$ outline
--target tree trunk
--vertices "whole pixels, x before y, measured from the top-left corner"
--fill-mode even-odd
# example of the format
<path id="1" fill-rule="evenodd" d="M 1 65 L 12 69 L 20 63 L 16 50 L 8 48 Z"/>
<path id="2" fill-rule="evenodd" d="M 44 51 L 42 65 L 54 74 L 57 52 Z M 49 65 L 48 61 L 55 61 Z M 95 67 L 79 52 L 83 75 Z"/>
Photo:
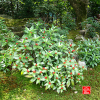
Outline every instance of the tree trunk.
<path id="1" fill-rule="evenodd" d="M 83 21 L 87 18 L 87 8 L 89 1 L 90 0 L 68 0 L 75 11 L 76 16 L 77 20 L 76 18 L 76 23 L 79 27 L 79 23 Z"/>
<path id="2" fill-rule="evenodd" d="M 56 27 L 58 25 L 57 22 L 58 17 L 58 13 L 56 13 Z"/>
<path id="3" fill-rule="evenodd" d="M 13 7 L 12 0 L 10 0 L 11 3 L 10 3 L 12 15 L 12 18 L 14 14 L 13 10 Z"/>
<path id="4" fill-rule="evenodd" d="M 49 21 L 49 11 L 48 9 L 47 18 L 47 24 Z M 48 6 L 49 4 L 49 0 L 48 1 Z"/>
<path id="5" fill-rule="evenodd" d="M 18 0 L 17 1 L 17 13 L 18 11 Z"/>
<path id="6" fill-rule="evenodd" d="M 62 30 L 62 12 L 60 12 L 60 26 Z"/>
<path id="7" fill-rule="evenodd" d="M 52 14 L 52 24 L 53 22 L 53 12 Z"/>
<path id="8" fill-rule="evenodd" d="M 56 12 L 56 25 L 57 27 L 57 22 L 58 16 L 58 12 Z M 59 0 L 57 0 L 57 4 L 56 7 L 58 4 Z"/>

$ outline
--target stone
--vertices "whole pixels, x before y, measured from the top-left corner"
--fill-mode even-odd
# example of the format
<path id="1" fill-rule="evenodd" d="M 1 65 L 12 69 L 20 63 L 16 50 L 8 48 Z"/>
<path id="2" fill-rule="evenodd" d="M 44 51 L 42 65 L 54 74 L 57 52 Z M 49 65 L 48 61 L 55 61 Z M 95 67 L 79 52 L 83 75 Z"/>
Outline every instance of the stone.
<path id="1" fill-rule="evenodd" d="M 79 92 L 77 91 L 74 92 L 75 94 Z"/>
<path id="2" fill-rule="evenodd" d="M 78 65 L 81 66 L 87 67 L 86 66 L 86 65 L 85 61 L 78 61 Z"/>
<path id="3" fill-rule="evenodd" d="M 77 36 L 77 34 L 75 39 L 81 39 L 81 37 L 82 35 Z"/>
<path id="4" fill-rule="evenodd" d="M 75 39 L 78 40 L 85 41 L 86 40 L 85 37 L 81 36 L 83 35 L 78 35 L 77 37 L 77 34 Z"/>
<path id="5" fill-rule="evenodd" d="M 83 61 L 79 60 L 78 56 L 80 55 L 76 54 L 72 57 L 74 57 L 79 66 L 82 66 L 86 67 L 86 65 L 85 61 Z"/>
<path id="6" fill-rule="evenodd" d="M 69 42 L 73 44 L 73 40 L 72 39 L 68 39 Z"/>
<path id="7" fill-rule="evenodd" d="M 77 62 L 78 62 L 78 54 L 76 54 L 72 57 L 74 57 Z"/>
<path id="8" fill-rule="evenodd" d="M 98 33 L 97 35 L 96 33 L 97 37 L 98 39 L 99 37 Z"/>
<path id="9" fill-rule="evenodd" d="M 80 30 L 79 33 L 80 34 L 84 36 L 86 35 L 87 31 L 87 29 L 83 30 Z"/>
<path id="10" fill-rule="evenodd" d="M 17 71 L 17 68 L 12 68 L 12 71 Z"/>
<path id="11" fill-rule="evenodd" d="M 82 39 L 82 35 L 78 35 L 77 37 L 77 34 L 75 39 Z"/>
<path id="12" fill-rule="evenodd" d="M 23 39 L 18 40 L 21 42 L 23 42 Z"/>
<path id="13" fill-rule="evenodd" d="M 91 24 L 86 24 L 87 29 L 88 28 L 92 26 Z"/>
<path id="14" fill-rule="evenodd" d="M 80 41 L 86 41 L 85 37 L 82 36 L 81 38 L 83 39 Z"/>
<path id="15" fill-rule="evenodd" d="M 93 41 L 94 40 L 100 39 L 98 34 L 97 33 L 95 37 L 93 37 Z"/>

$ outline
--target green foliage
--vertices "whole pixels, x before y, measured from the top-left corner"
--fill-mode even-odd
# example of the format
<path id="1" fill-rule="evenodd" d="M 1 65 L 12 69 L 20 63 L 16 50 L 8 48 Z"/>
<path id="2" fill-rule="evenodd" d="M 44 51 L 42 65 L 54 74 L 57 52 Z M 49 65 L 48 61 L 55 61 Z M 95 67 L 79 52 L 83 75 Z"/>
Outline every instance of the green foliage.
<path id="1" fill-rule="evenodd" d="M 0 47 L 3 47 L 6 46 L 7 47 L 7 44 L 9 47 L 8 41 L 11 42 L 15 41 L 19 39 L 19 37 L 15 35 L 14 37 L 14 34 L 10 30 L 8 30 L 7 26 L 4 24 L 5 21 L 2 20 L 0 20 L 0 43 L 2 43 L 2 45 L 0 44 Z M 3 48 L 4 49 L 4 48 Z M 6 48 L 7 49 L 7 48 Z"/>
<path id="2" fill-rule="evenodd" d="M 91 40 L 87 39 L 89 40 L 83 42 L 83 44 L 81 44 L 81 40 L 78 44 L 78 49 L 77 54 L 78 52 L 79 58 L 80 58 L 86 62 L 87 67 L 91 67 L 94 68 L 95 64 L 97 67 L 97 65 L 100 61 L 100 41 L 98 41 L 98 39 L 95 41 Z"/>
<path id="3" fill-rule="evenodd" d="M 87 15 L 89 16 L 87 17 L 93 17 L 98 15 L 96 14 L 100 14 L 100 4 L 98 4 L 95 2 L 90 2 Z"/>
<path id="4" fill-rule="evenodd" d="M 95 2 L 95 3 L 100 5 L 100 1 L 98 0 L 88 0 L 91 2 Z"/>
<path id="5" fill-rule="evenodd" d="M 71 29 L 75 29 L 76 27 L 75 19 L 71 17 L 73 16 L 69 13 L 68 13 L 63 16 L 63 21 L 62 19 L 63 23 L 62 21 L 63 25 L 64 28 L 65 26 L 69 28 L 71 31 Z"/>
<path id="6" fill-rule="evenodd" d="M 87 31 L 89 35 L 90 38 L 93 38 L 96 34 L 97 31 L 100 35 L 100 25 L 98 21 L 94 20 L 94 18 L 92 17 L 90 17 L 85 20 L 87 21 L 81 22 L 82 29 L 87 29 Z M 92 26 L 87 27 L 87 24 L 90 25 Z"/>
<path id="7" fill-rule="evenodd" d="M 0 33 L 7 33 L 8 31 L 7 27 L 4 23 L 5 21 L 0 19 Z"/>
<path id="8" fill-rule="evenodd" d="M 39 26 L 36 26 L 35 21 L 34 20 L 30 20 L 28 22 L 27 21 L 25 27 L 27 27 L 30 28 L 31 26 L 34 26 L 34 28 L 38 30 L 38 33 L 40 29 L 43 29 L 45 27 L 47 30 L 48 24 L 43 22 L 43 20 L 41 18 L 38 19 L 39 22 Z M 38 28 L 37 27 L 38 27 Z"/>
<path id="9" fill-rule="evenodd" d="M 96 36 L 95 28 L 93 27 L 89 27 L 88 30 L 90 39 L 91 38 L 92 38 Z"/>
<path id="10" fill-rule="evenodd" d="M 59 30 L 53 24 L 52 27 L 48 29 L 50 30 L 46 30 L 46 28 L 42 29 L 41 28 L 37 34 L 37 30 L 40 24 L 40 22 L 36 22 L 34 26 L 33 25 L 29 28 L 26 27 L 25 29 L 25 33 L 27 33 L 22 36 L 22 41 L 19 40 L 15 42 L 8 43 L 10 47 L 6 50 L 2 50 L 1 53 L 5 53 L 2 55 L 4 56 L 1 61 L 3 62 L 0 65 L 1 65 L 0 67 L 6 67 L 9 65 L 7 64 L 12 65 L 13 68 L 16 68 L 20 70 L 21 72 L 21 74 L 26 74 L 32 77 L 30 81 L 31 83 L 35 81 L 37 83 L 35 84 L 40 84 L 43 86 L 45 86 L 45 89 L 50 89 L 51 87 L 54 91 L 56 88 L 58 93 L 62 92 L 61 93 L 65 90 L 66 90 L 66 86 L 68 87 L 72 86 L 76 83 L 81 83 L 81 79 L 83 79 L 83 70 L 87 70 L 86 66 L 82 67 L 83 66 L 78 66 L 76 60 L 72 58 L 75 53 L 74 46 L 76 45 L 62 42 L 66 39 L 66 36 L 63 35 L 58 33 Z M 36 27 L 36 28 L 33 27 L 37 26 Z"/>
<path id="11" fill-rule="evenodd" d="M 40 18 L 38 19 L 39 25 L 38 26 L 36 25 L 34 20 L 29 20 L 28 23 L 27 21 L 25 26 L 29 28 L 33 25 L 35 30 L 37 31 L 37 33 L 41 30 L 39 29 L 44 29 L 44 26 L 47 30 L 48 29 L 53 25 L 47 24 L 49 23 L 44 23 L 42 19 Z M 59 26 L 57 29 L 59 30 L 57 31 L 60 35 L 63 34 L 64 35 L 69 34 L 68 31 L 69 30 L 71 29 L 67 27 L 64 27 L 62 30 Z"/>
<path id="12" fill-rule="evenodd" d="M 22 2 L 25 3 L 20 6 L 22 7 L 20 11 L 19 9 L 19 12 L 20 18 L 24 18 L 22 17 L 26 18 L 30 18 L 34 16 L 33 8 L 34 4 L 33 5 L 32 0 L 27 0 L 29 1 L 25 0 Z M 18 13 L 17 11 L 16 13 Z M 18 16 L 18 15 L 17 14 L 17 16 Z"/>
<path id="13" fill-rule="evenodd" d="M 6 66 L 7 68 L 10 64 L 11 65 L 11 60 L 5 58 L 8 57 L 9 59 L 9 55 L 5 54 L 8 52 L 6 51 L 10 46 L 14 45 L 14 41 L 18 41 L 19 37 L 15 35 L 9 30 L 8 31 L 6 24 L 5 26 L 4 21 L 0 20 L 0 62 L 1 62 L 0 66 L 0 70 L 4 70 L 4 72 L 6 72 L 5 68 L 6 70 Z M 4 64 L 2 60 L 5 60 L 5 64 Z M 8 72 L 10 70 L 7 69 Z M 9 61 L 10 63 L 8 63 Z"/>
<path id="14" fill-rule="evenodd" d="M 5 14 L 5 13 L 9 15 L 11 14 L 7 11 L 11 10 L 9 2 L 3 1 L 1 2 L 0 3 L 0 14 Z"/>

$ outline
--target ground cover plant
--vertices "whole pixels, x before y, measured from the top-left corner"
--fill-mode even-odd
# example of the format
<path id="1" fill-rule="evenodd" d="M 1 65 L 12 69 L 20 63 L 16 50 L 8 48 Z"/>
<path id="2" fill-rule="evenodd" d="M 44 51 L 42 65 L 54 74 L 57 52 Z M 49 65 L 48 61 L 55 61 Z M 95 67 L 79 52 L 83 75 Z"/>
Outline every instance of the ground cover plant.
<path id="1" fill-rule="evenodd" d="M 98 39 L 95 41 L 89 39 L 85 41 L 78 41 L 78 45 L 77 43 L 78 46 L 77 50 L 78 48 L 77 52 L 79 56 L 79 58 L 80 58 L 84 61 L 86 62 L 87 67 L 92 67 L 93 69 L 95 65 L 96 67 L 99 62 L 100 64 L 100 41 Z"/>
<path id="2" fill-rule="evenodd" d="M 59 34 L 57 34 L 58 29 L 52 25 L 52 27 L 47 30 L 44 28 L 45 29 L 40 29 L 40 30 L 37 34 L 37 31 L 35 31 L 38 29 L 40 22 L 36 22 L 38 23 L 34 23 L 37 25 L 36 30 L 33 25 L 32 26 L 30 29 L 26 27 L 25 29 L 25 33 L 27 33 L 22 36 L 22 41 L 18 40 L 17 42 L 14 42 L 14 44 L 10 43 L 9 47 L 10 46 L 6 51 L 6 52 L 2 50 L 1 53 L 4 53 L 4 57 L 2 59 L 2 64 L 4 64 L 4 66 L 8 66 L 5 64 L 9 63 L 11 68 L 17 68 L 20 72 L 21 70 L 21 74 L 26 74 L 30 76 L 28 77 L 31 77 L 30 83 L 31 81 L 31 83 L 35 81 L 37 83 L 35 84 L 40 84 L 43 86 L 45 86 L 45 89 L 50 89 L 51 87 L 54 91 L 56 88 L 58 93 L 62 92 L 61 93 L 65 90 L 66 90 L 66 85 L 68 89 L 68 87 L 72 86 L 77 83 L 81 83 L 81 79 L 83 79 L 83 70 L 87 70 L 86 66 L 78 66 L 76 61 L 73 57 L 73 56 L 75 52 L 74 48 L 75 44 L 66 43 L 62 42 L 66 39 L 66 36 Z M 9 62 L 6 62 L 7 61 Z"/>

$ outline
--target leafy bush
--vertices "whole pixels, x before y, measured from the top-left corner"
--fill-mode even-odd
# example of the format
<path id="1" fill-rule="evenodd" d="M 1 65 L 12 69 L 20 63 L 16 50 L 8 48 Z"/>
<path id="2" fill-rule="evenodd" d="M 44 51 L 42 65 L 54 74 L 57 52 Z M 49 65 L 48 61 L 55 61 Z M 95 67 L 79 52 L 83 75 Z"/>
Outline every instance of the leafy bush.
<path id="1" fill-rule="evenodd" d="M 96 32 L 94 31 L 96 31 L 94 27 L 89 27 L 88 30 L 90 39 L 91 38 L 92 38 L 96 36 Z"/>
<path id="2" fill-rule="evenodd" d="M 78 42 L 78 46 L 77 50 L 78 48 L 77 54 L 78 52 L 79 58 L 80 58 L 86 62 L 87 67 L 93 67 L 94 69 L 95 64 L 97 67 L 97 65 L 100 61 L 100 41 L 98 41 L 98 39 L 95 41 L 91 40 L 87 39 L 89 40 L 82 42 L 84 41 L 80 41 Z"/>
<path id="3" fill-rule="evenodd" d="M 8 57 L 9 58 L 9 54 L 7 57 L 7 53 L 6 55 L 7 51 L 7 49 L 13 45 L 14 45 L 14 42 L 17 41 L 18 41 L 19 37 L 18 36 L 13 34 L 10 30 L 9 31 L 6 25 L 5 25 L 3 20 L 0 20 L 1 25 L 0 23 L 0 30 L 1 28 L 0 33 L 0 70 L 3 70 L 5 72 L 7 71 L 5 70 L 7 66 L 8 67 L 10 64 L 11 66 L 11 63 L 9 59 L 7 59 L 6 58 Z M 4 65 L 3 61 L 4 59 L 5 63 Z M 8 69 L 6 70 L 8 71 L 10 70 Z"/>
<path id="4" fill-rule="evenodd" d="M 87 21 L 81 22 L 82 29 L 87 29 L 88 34 L 89 32 L 88 36 L 91 38 L 92 38 L 96 36 L 96 32 L 100 34 L 100 25 L 98 21 L 94 20 L 94 18 L 92 17 L 90 17 L 85 20 Z M 92 25 L 88 27 L 86 27 L 87 23 L 88 25 Z"/>
<path id="5" fill-rule="evenodd" d="M 20 38 L 18 36 L 13 34 L 10 30 L 8 30 L 7 26 L 3 23 L 6 21 L 0 20 L 0 48 L 6 49 L 8 48 L 10 44 L 9 44 L 11 41 L 13 45 L 13 41 L 16 41 Z M 1 44 L 2 42 L 2 46 Z M 9 43 L 8 42 L 9 40 Z M 5 48 L 5 47 L 6 47 L 7 48 Z"/>
<path id="6" fill-rule="evenodd" d="M 43 30 L 45 26 L 45 29 L 49 29 L 52 25 L 50 25 L 46 23 L 44 23 L 44 22 L 40 17 L 38 20 L 38 24 L 35 24 L 37 23 L 33 20 L 28 20 L 30 21 L 26 22 L 25 28 L 26 27 L 30 28 L 33 24 L 35 30 L 37 31 L 37 35 L 38 33 L 42 28 Z M 64 34 L 62 35 L 70 34 L 68 32 L 69 28 L 68 27 L 64 27 L 64 29 L 60 29 L 62 28 L 56 26 L 57 30 L 57 33 L 61 34 L 59 35 Z M 67 41 L 67 38 L 66 39 Z"/>
<path id="7" fill-rule="evenodd" d="M 73 18 L 72 17 L 70 13 L 67 13 L 67 14 L 63 16 L 62 23 L 63 24 L 62 27 L 65 28 L 63 27 L 67 27 L 71 30 L 76 28 L 76 26 L 75 19 Z"/>
<path id="8" fill-rule="evenodd" d="M 9 66 L 7 64 L 12 65 L 12 68 L 16 68 L 21 71 L 21 74 L 27 74 L 29 75 L 31 79 L 30 81 L 31 83 L 36 81 L 36 84 L 40 84 L 40 82 L 42 86 L 46 86 L 45 89 L 50 89 L 51 87 L 54 91 L 56 88 L 58 93 L 62 92 L 61 93 L 65 90 L 66 90 L 66 86 L 68 87 L 74 85 L 74 83 L 81 83 L 81 79 L 83 79 L 83 70 L 87 70 L 86 66 L 78 66 L 76 61 L 73 57 L 73 56 L 75 53 L 75 52 L 74 48 L 75 44 L 70 44 L 66 43 L 66 44 L 63 42 L 66 38 L 66 36 L 58 34 L 58 29 L 52 25 L 52 27 L 48 30 L 44 29 L 40 29 L 37 35 L 37 30 L 40 23 L 41 22 L 35 23 L 37 26 L 35 30 L 33 25 L 30 29 L 26 27 L 25 29 L 25 33 L 27 33 L 22 36 L 22 41 L 19 41 L 13 43 L 15 44 L 10 43 L 9 42 L 10 46 L 6 51 L 6 52 L 2 50 L 1 54 L 2 53 L 5 53 L 3 58 L 2 60 L 2 64 L 0 64 L 1 65 L 4 67 L 5 67 Z"/>

